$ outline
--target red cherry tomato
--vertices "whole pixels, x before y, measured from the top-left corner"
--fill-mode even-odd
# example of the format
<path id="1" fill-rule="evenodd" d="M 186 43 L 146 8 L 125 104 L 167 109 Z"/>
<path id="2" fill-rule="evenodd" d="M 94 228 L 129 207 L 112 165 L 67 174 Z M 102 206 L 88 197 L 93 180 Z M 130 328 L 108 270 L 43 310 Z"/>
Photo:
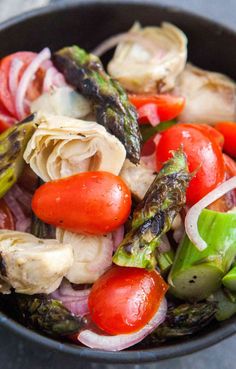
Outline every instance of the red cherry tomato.
<path id="1" fill-rule="evenodd" d="M 220 122 L 215 125 L 215 128 L 224 136 L 224 140 L 223 151 L 231 156 L 236 157 L 236 122 Z"/>
<path id="2" fill-rule="evenodd" d="M 152 104 L 156 105 L 157 113 L 159 117 L 160 121 L 165 121 L 170 120 L 178 116 L 182 111 L 184 107 L 185 103 L 185 97 L 179 97 L 166 94 L 162 95 L 129 95 L 129 99 L 132 104 L 138 109 L 148 104 Z M 140 119 L 140 123 L 146 124 L 149 123 L 147 117 L 143 117 Z"/>
<path id="3" fill-rule="evenodd" d="M 205 124 L 193 124 L 195 128 L 196 128 L 206 135 L 212 140 L 216 140 L 215 141 L 219 146 L 221 150 L 223 149 L 224 141 L 224 136 L 218 131 L 213 127 L 209 125 Z"/>
<path id="4" fill-rule="evenodd" d="M 187 157 L 188 165 L 190 172 L 196 171 L 196 173 L 191 181 L 187 190 L 187 204 L 192 205 L 197 202 L 220 183 L 225 179 L 225 168 L 222 154 L 214 139 L 212 140 L 193 125 L 187 124 L 178 124 L 165 131 L 162 135 L 156 150 L 157 167 L 160 169 L 164 162 L 168 160 L 171 156 L 171 150 L 177 150 L 182 145 L 185 153 Z"/>
<path id="5" fill-rule="evenodd" d="M 32 209 L 38 217 L 46 223 L 75 232 L 87 234 L 103 234 L 113 231 L 126 221 L 129 215 L 131 206 L 131 196 L 130 191 L 121 178 L 110 173 L 109 172 L 86 172 L 47 183 L 38 188 L 35 193 L 32 200 Z"/>
<path id="6" fill-rule="evenodd" d="M 2 103 L 12 116 L 16 117 L 16 113 L 14 103 L 9 87 L 9 73 L 11 68 L 11 64 L 14 58 L 21 60 L 23 64 L 19 77 L 22 75 L 23 71 L 33 59 L 34 58 L 36 54 L 32 52 L 22 51 L 24 52 L 17 52 L 9 55 L 3 58 L 0 63 L 0 99 Z"/>
<path id="7" fill-rule="evenodd" d="M 214 211 L 222 212 L 226 212 L 236 206 L 236 190 L 232 190 L 234 191 L 230 191 L 226 194 L 218 199 L 214 202 L 208 206 L 208 208 Z M 226 179 L 228 179 L 234 176 L 236 176 L 236 162 L 227 155 L 223 153 L 223 157 L 225 165 Z"/>
<path id="8" fill-rule="evenodd" d="M 144 269 L 136 268 L 114 266 L 99 278 L 93 285 L 88 301 L 91 317 L 97 326 L 106 332 L 112 334 L 132 333 L 142 328 L 149 322 L 156 312 L 164 295 L 167 290 L 167 285 L 160 275 L 155 271 L 148 271 Z"/>
<path id="9" fill-rule="evenodd" d="M 0 133 L 4 132 L 4 131 L 10 127 L 15 123 L 16 123 L 16 119 L 9 114 L 9 113 L 0 101 Z"/>
<path id="10" fill-rule="evenodd" d="M 3 199 L 0 199 L 0 229 L 5 229 L 14 230 L 15 228 L 14 220 L 11 212 L 6 203 Z"/>

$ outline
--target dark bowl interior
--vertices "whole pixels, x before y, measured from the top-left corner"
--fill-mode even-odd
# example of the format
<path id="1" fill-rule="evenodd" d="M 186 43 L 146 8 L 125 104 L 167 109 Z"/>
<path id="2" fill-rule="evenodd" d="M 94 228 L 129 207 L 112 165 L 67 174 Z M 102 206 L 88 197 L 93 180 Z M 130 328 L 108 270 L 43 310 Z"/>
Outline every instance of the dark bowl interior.
<path id="1" fill-rule="evenodd" d="M 236 33 L 206 19 L 175 9 L 170 9 L 158 6 L 153 0 L 145 3 L 127 1 L 112 3 L 101 1 L 81 1 L 76 5 L 66 6 L 56 5 L 28 13 L 6 22 L 0 25 L 0 57 L 18 50 L 31 50 L 38 51 L 47 45 L 53 50 L 66 45 L 78 44 L 85 48 L 90 50 L 103 40 L 112 35 L 129 29 L 135 20 L 139 20 L 143 25 L 158 25 L 163 21 L 169 21 L 180 27 L 187 35 L 189 42 L 189 60 L 199 66 L 208 69 L 228 74 L 232 78 L 236 79 L 236 70 L 235 66 L 236 54 Z M 191 338 L 170 342 L 157 347 L 145 348 L 137 346 L 125 351 L 115 353 L 98 351 L 66 343 L 62 343 L 48 338 L 27 329 L 12 319 L 9 309 L 7 314 L 0 312 L 0 324 L 27 338 L 52 349 L 75 355 L 79 358 L 94 361 L 121 363 L 151 362 L 187 354 L 207 347 L 231 335 L 236 332 L 236 317 L 222 323 L 214 323 L 205 330 Z M 0 298 L 0 301 L 4 312 L 4 299 Z"/>

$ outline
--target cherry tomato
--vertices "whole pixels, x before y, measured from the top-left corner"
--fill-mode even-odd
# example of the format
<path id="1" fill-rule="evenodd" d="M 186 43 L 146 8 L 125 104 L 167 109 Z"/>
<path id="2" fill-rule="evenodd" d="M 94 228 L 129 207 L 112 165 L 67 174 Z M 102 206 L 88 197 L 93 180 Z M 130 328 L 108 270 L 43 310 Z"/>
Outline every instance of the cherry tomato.
<path id="1" fill-rule="evenodd" d="M 2 103 L 12 116 L 16 117 L 16 113 L 14 103 L 9 87 L 9 74 L 11 66 L 12 61 L 16 58 L 20 60 L 24 63 L 22 67 L 21 72 L 19 76 L 19 79 L 23 71 L 26 67 L 32 61 L 36 54 L 32 52 L 22 51 L 24 52 L 17 52 L 9 55 L 3 58 L 0 63 L 0 99 Z"/>
<path id="2" fill-rule="evenodd" d="M 148 271 L 144 269 L 136 268 L 114 266 L 102 275 L 94 284 L 90 293 L 88 302 L 90 314 L 92 319 L 97 326 L 106 332 L 112 334 L 119 334 L 135 332 L 145 326 L 151 319 L 157 311 L 161 301 L 167 289 L 167 285 L 160 275 L 155 271 Z"/>
<path id="3" fill-rule="evenodd" d="M 16 119 L 10 115 L 10 114 L 3 105 L 0 100 L 0 133 L 1 133 L 10 127 L 15 123 L 16 123 Z"/>
<path id="4" fill-rule="evenodd" d="M 224 140 L 223 151 L 231 156 L 236 157 L 236 122 L 220 122 L 215 125 L 215 128 L 224 136 Z"/>
<path id="5" fill-rule="evenodd" d="M 171 156 L 171 150 L 177 150 L 182 145 L 185 153 L 187 157 L 188 165 L 190 172 L 196 172 L 188 187 L 186 196 L 188 205 L 192 205 L 197 202 L 220 183 L 225 179 L 225 168 L 222 154 L 214 139 L 212 140 L 206 135 L 204 134 L 193 125 L 187 124 L 178 124 L 165 131 L 162 135 L 156 150 L 157 167 L 160 169 L 164 162 L 168 160 Z"/>
<path id="6" fill-rule="evenodd" d="M 138 109 L 142 107 L 147 104 L 152 104 L 156 105 L 157 110 L 157 114 L 159 117 L 160 121 L 165 121 L 170 120 L 178 116 L 182 111 L 185 105 L 185 97 L 179 97 L 166 94 L 167 95 L 162 95 L 129 95 L 129 99 L 132 104 Z M 146 116 L 140 119 L 140 123 L 146 124 L 149 123 Z"/>
<path id="7" fill-rule="evenodd" d="M 236 190 L 232 190 L 234 191 L 230 191 L 226 194 L 218 199 L 207 207 L 210 209 L 216 211 L 222 212 L 226 212 L 236 206 Z M 236 162 L 227 155 L 223 153 L 223 157 L 225 165 L 226 176 L 226 180 L 232 177 L 232 176 L 236 176 Z"/>
<path id="8" fill-rule="evenodd" d="M 32 208 L 36 215 L 46 223 L 75 232 L 87 234 L 103 234 L 113 231 L 126 221 L 129 215 L 131 206 L 131 196 L 130 191 L 121 178 L 110 173 L 106 172 L 85 172 L 73 176 L 46 183 L 36 190 L 32 200 Z"/>
<path id="9" fill-rule="evenodd" d="M 14 230 L 15 228 L 14 220 L 11 212 L 5 201 L 2 199 L 0 199 L 0 229 L 5 229 Z"/>
<path id="10" fill-rule="evenodd" d="M 221 150 L 223 149 L 224 141 L 224 136 L 218 131 L 213 127 L 207 124 L 190 124 L 193 126 L 209 137 L 211 140 L 215 140 L 215 141 L 219 146 Z"/>

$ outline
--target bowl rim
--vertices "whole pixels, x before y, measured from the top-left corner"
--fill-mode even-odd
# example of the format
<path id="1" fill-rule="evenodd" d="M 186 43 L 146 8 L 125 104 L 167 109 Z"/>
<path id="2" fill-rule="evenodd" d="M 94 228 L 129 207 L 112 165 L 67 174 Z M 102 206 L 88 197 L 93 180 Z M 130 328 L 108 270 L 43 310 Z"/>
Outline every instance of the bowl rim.
<path id="1" fill-rule="evenodd" d="M 154 362 L 186 355 L 196 352 L 218 343 L 236 333 L 236 321 L 229 320 L 224 323 L 224 326 L 219 327 L 217 331 L 213 331 L 204 336 L 194 337 L 183 342 L 177 343 L 171 346 L 160 346 L 156 348 L 113 352 L 97 350 L 68 343 L 63 343 L 47 337 L 27 328 L 0 311 L 0 325 L 7 329 L 28 340 L 39 344 L 52 350 L 62 352 L 73 355 L 92 362 L 113 363 L 141 363 Z M 0 32 L 10 27 L 32 18 L 61 11 L 71 10 L 80 6 L 89 6 L 101 4 L 108 4 L 107 0 L 77 0 L 77 2 L 57 3 L 53 3 L 46 6 L 34 9 L 8 19 L 0 23 Z M 196 21 L 207 23 L 231 35 L 236 38 L 236 30 L 233 29 L 208 18 L 189 11 L 184 10 L 179 7 L 173 6 L 166 6 L 159 4 L 154 0 L 145 0 L 145 6 L 153 6 L 170 13 L 181 12 L 183 16 L 190 17 Z M 113 6 L 131 5 L 144 5 L 143 0 L 115 0 L 109 4 Z"/>

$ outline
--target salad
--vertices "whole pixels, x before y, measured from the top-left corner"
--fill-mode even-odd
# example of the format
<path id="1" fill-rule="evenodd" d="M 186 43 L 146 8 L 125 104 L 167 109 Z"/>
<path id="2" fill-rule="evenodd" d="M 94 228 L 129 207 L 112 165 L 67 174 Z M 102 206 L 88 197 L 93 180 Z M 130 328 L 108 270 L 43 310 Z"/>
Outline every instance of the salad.
<path id="1" fill-rule="evenodd" d="M 9 310 L 14 310 L 18 320 L 25 326 L 61 340 L 101 350 L 118 351 L 139 343 L 157 346 L 163 342 L 195 334 L 215 320 L 220 321 L 230 318 L 236 311 L 236 90 L 234 81 L 222 74 L 203 70 L 187 62 L 187 39 L 184 33 L 172 24 L 164 23 L 159 27 L 142 27 L 138 22 L 129 31 L 109 38 L 90 53 L 76 45 L 68 46 L 53 52 L 47 47 L 38 53 L 21 51 L 5 56 L 0 62 L 0 292 Z M 106 68 L 102 63 L 100 57 L 114 47 L 115 51 Z"/>

